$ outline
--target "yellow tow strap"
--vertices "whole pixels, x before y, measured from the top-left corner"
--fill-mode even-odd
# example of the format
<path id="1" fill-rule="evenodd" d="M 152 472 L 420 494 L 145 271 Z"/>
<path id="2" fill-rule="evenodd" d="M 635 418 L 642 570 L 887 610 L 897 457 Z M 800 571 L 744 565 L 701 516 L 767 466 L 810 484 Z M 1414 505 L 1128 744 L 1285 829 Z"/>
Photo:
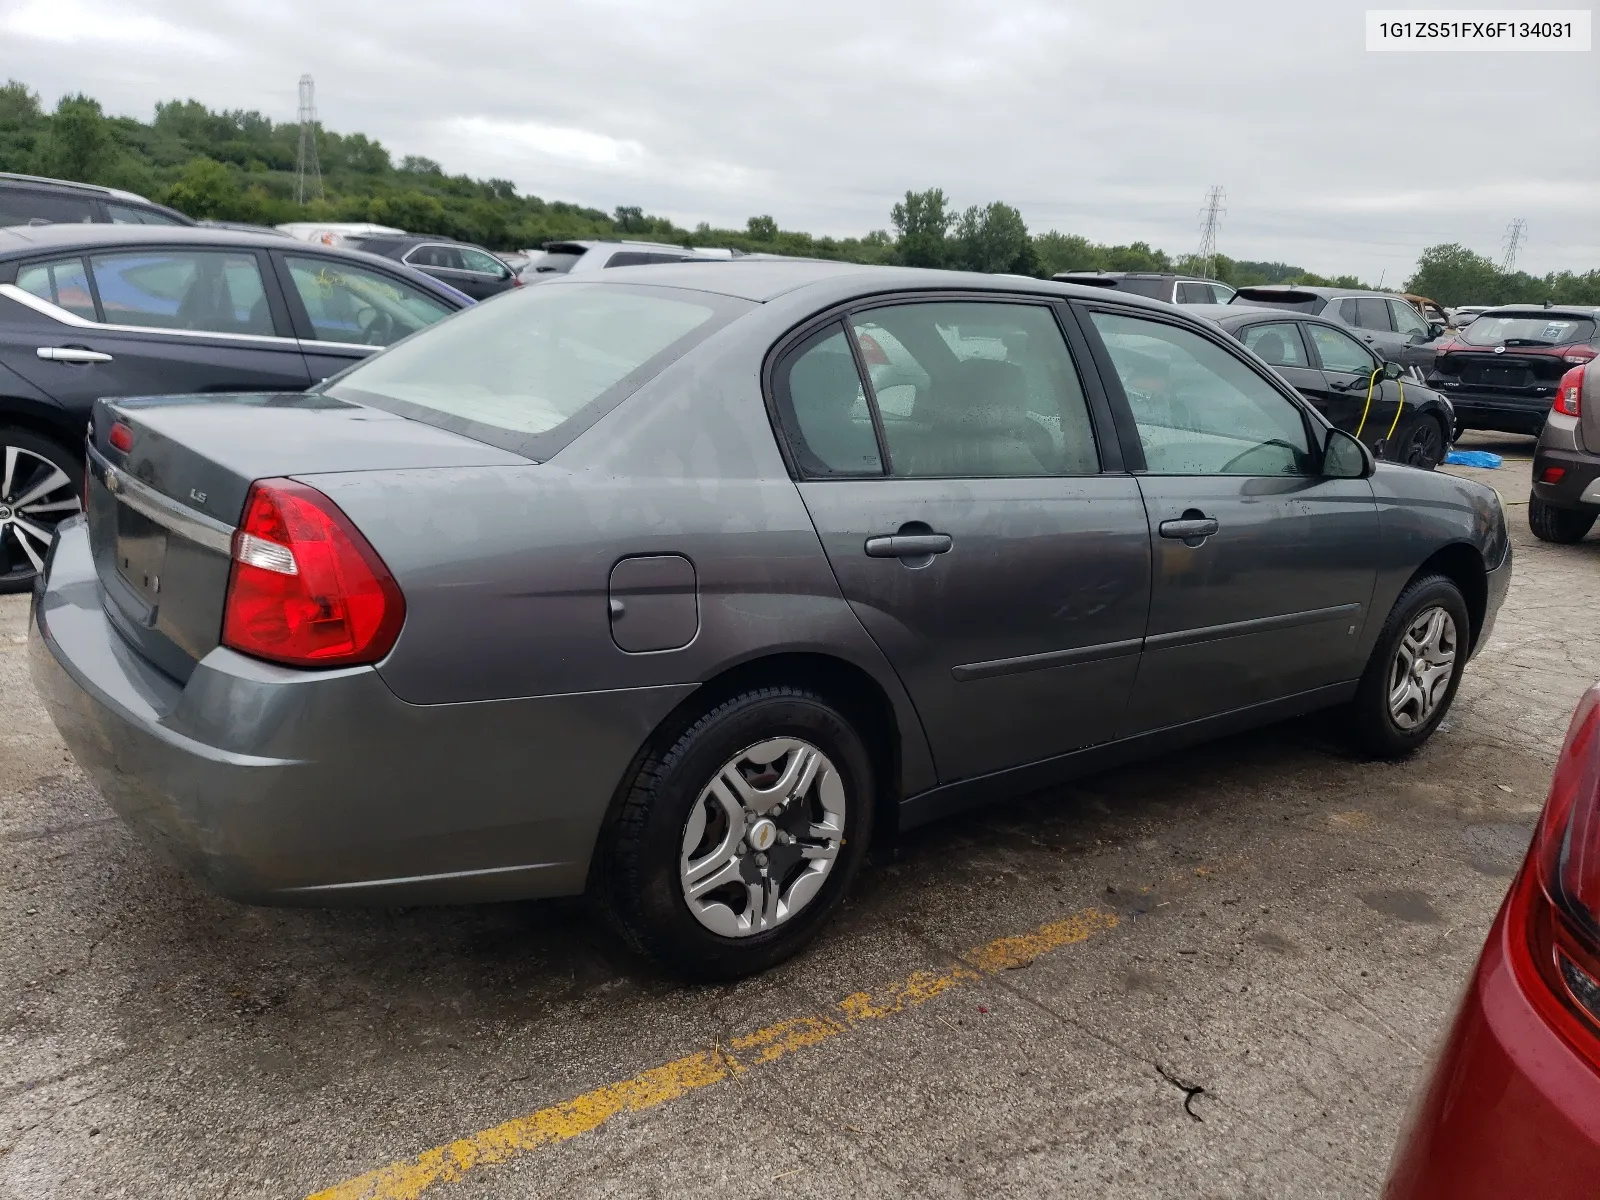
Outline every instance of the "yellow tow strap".
<path id="1" fill-rule="evenodd" d="M 1370 410 L 1377 380 L 1382 372 L 1381 366 L 1371 374 L 1365 403 L 1355 436 L 1359 440 Z M 1397 379 L 1398 401 L 1396 412 L 1391 426 L 1384 439 L 1385 444 L 1392 437 L 1398 425 L 1399 418 L 1404 406 L 1403 379 Z"/>

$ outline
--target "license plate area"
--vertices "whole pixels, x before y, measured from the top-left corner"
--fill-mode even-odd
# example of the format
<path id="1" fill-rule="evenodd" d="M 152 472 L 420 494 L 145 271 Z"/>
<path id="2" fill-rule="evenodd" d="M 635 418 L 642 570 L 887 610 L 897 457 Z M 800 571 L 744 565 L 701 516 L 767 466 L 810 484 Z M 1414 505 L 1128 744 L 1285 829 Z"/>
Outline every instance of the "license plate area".
<path id="1" fill-rule="evenodd" d="M 168 532 L 165 528 L 125 504 L 117 503 L 116 508 L 116 530 L 115 555 L 118 574 L 153 610 L 158 606 L 162 572 L 165 568 Z"/>

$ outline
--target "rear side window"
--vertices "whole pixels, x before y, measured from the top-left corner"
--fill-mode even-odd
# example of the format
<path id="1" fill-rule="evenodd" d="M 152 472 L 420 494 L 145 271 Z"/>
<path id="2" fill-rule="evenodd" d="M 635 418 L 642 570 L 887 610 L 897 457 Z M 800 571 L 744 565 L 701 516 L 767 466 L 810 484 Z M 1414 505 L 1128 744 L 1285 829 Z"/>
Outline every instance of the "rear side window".
<path id="1" fill-rule="evenodd" d="M 1216 295 L 1209 284 L 1189 281 L 1180 281 L 1177 286 L 1177 302 L 1181 304 L 1208 304 L 1216 302 Z"/>
<path id="2" fill-rule="evenodd" d="M 1387 304 L 1382 298 L 1357 298 L 1354 302 L 1355 307 L 1356 325 L 1362 328 L 1375 331 L 1392 331 L 1390 312 Z"/>
<path id="3" fill-rule="evenodd" d="M 423 245 L 415 248 L 403 260 L 412 266 L 448 269 L 464 269 L 461 254 L 456 248 L 442 245 Z"/>
<path id="4" fill-rule="evenodd" d="M 92 201 L 86 197 L 25 188 L 0 187 L 0 227 L 58 223 L 87 223 L 95 220 L 95 212 Z"/>
<path id="5" fill-rule="evenodd" d="M 26 265 L 19 270 L 16 285 L 24 291 L 78 316 L 91 320 L 98 318 L 82 259 L 75 257 L 51 262 Z"/>
<path id="6" fill-rule="evenodd" d="M 576 417 L 628 394 L 683 352 L 750 304 L 708 294 L 672 289 L 560 284 L 509 292 L 492 303 L 473 307 L 424 335 L 370 359 L 338 377 L 327 393 L 434 423 L 534 458 L 563 439 L 553 436 Z"/>
<path id="7" fill-rule="evenodd" d="M 802 473 L 808 476 L 880 475 L 883 471 L 871 413 L 844 331 L 837 323 L 813 335 L 787 356 L 774 375 L 774 394 L 779 420 Z"/>
<path id="8" fill-rule="evenodd" d="M 1309 363 L 1295 322 L 1261 325 L 1246 329 L 1243 334 L 1243 343 L 1265 361 L 1273 366 L 1305 367 Z"/>
<path id="9" fill-rule="evenodd" d="M 257 261 L 253 254 L 173 250 L 94 255 L 89 258 L 106 323 L 168 329 L 271 336 L 275 332 Z"/>
<path id="10" fill-rule="evenodd" d="M 850 321 L 876 397 L 893 476 L 991 478 L 1095 474 L 1100 468 L 1086 401 L 1072 357 L 1050 309 L 1035 305 L 973 301 L 898 304 L 859 313 Z"/>
<path id="11" fill-rule="evenodd" d="M 112 202 L 107 202 L 106 207 L 111 222 L 117 224 L 134 224 L 168 226 L 178 226 L 184 223 L 159 211 Z"/>
<path id="12" fill-rule="evenodd" d="M 1090 316 L 1104 343 L 1135 420 L 1149 473 L 1164 475 L 1216 475 L 1276 476 L 1310 474 L 1314 460 L 1301 410 L 1239 358 L 1195 332 L 1163 323 L 1098 311 Z"/>
<path id="13" fill-rule="evenodd" d="M 297 293 L 303 303 L 316 340 L 384 347 L 445 317 L 452 311 L 439 301 L 392 277 L 337 261 L 290 255 L 284 257 Z"/>

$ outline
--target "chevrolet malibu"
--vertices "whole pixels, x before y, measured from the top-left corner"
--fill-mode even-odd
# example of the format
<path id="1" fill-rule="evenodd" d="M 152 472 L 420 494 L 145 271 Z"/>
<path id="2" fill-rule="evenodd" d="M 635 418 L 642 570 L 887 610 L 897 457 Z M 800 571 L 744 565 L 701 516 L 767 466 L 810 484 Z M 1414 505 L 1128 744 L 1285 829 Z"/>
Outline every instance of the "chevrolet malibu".
<path id="1" fill-rule="evenodd" d="M 592 893 L 632 945 L 683 973 L 716 978 L 758 970 L 795 952 L 834 909 L 875 839 L 992 798 L 1296 714 L 1333 709 L 1372 754 L 1400 756 L 1427 739 L 1447 712 L 1468 659 L 1485 642 L 1512 572 L 1504 514 L 1491 488 L 1387 463 L 1329 424 L 1263 362 L 1212 324 L 1138 296 L 1029 280 L 791 260 L 617 269 L 600 282 L 566 278 L 451 317 L 304 394 L 100 400 L 90 428 L 87 512 L 62 524 L 34 595 L 33 675 L 66 742 L 126 821 L 220 892 L 249 902 L 310 904 L 455 902 Z"/>

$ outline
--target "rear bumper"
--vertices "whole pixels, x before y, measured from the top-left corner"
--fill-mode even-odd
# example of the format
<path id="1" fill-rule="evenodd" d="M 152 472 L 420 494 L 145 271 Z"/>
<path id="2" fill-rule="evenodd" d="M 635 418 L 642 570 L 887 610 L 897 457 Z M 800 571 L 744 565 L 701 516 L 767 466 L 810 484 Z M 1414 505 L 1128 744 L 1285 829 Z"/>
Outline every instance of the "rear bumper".
<path id="1" fill-rule="evenodd" d="M 1560 508 L 1600 508 L 1600 456 L 1581 449 L 1577 419 L 1560 414 L 1552 414 L 1535 451 L 1532 472 L 1532 492 L 1538 499 Z M 1562 468 L 1562 477 L 1554 483 L 1543 483 L 1541 479 L 1547 468 Z"/>
<path id="2" fill-rule="evenodd" d="M 1490 390 L 1452 384 L 1449 380 L 1434 373 L 1429 376 L 1428 385 L 1449 399 L 1461 426 L 1511 432 L 1539 432 L 1554 400 L 1555 391 L 1554 384 L 1537 392 L 1532 389 L 1512 389 Z"/>
<path id="3" fill-rule="evenodd" d="M 84 524 L 64 526 L 35 592 L 30 657 L 34 682 L 66 744 L 112 806 L 147 843 L 163 849 L 219 893 L 255 903 L 330 904 L 463 902 L 575 894 L 583 889 L 596 834 L 617 785 L 640 744 L 693 685 L 461 704 L 415 705 L 399 700 L 371 667 L 319 672 L 281 668 L 220 648 L 207 654 L 184 685 L 160 673 L 135 653 L 105 617 Z"/>
<path id="4" fill-rule="evenodd" d="M 1409 1130 L 1402 1137 L 1384 1200 L 1504 1200 L 1508 1197 L 1537 1197 L 1541 1200 L 1592 1200 L 1600 1174 L 1600 1077 L 1544 1022 L 1525 995 L 1506 956 L 1507 919 L 1502 908 Z"/>

